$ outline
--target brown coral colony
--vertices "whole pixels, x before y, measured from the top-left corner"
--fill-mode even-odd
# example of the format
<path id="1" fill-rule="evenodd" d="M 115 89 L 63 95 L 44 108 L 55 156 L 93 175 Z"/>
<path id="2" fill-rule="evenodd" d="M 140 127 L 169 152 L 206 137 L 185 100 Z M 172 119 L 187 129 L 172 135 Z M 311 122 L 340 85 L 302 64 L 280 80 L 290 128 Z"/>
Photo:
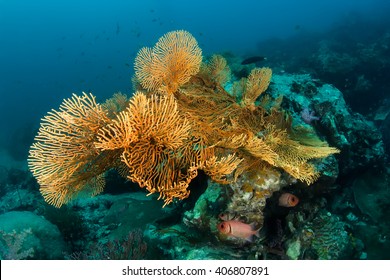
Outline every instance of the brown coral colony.
<path id="1" fill-rule="evenodd" d="M 29 167 L 39 184 L 41 192 L 47 202 L 58 207 L 80 195 L 95 195 L 103 190 L 105 172 L 114 167 L 122 175 L 143 187 L 150 193 L 158 193 L 167 205 L 175 199 L 186 199 L 189 195 L 188 185 L 201 169 L 218 183 L 232 183 L 242 174 L 256 168 L 277 168 L 308 184 L 313 183 L 319 176 L 309 159 L 325 157 L 338 151 L 317 138 L 310 142 L 316 146 L 305 144 L 305 137 L 288 133 L 293 130 L 285 112 L 276 106 L 270 107 L 258 101 L 268 87 L 272 74 L 269 68 L 254 68 L 248 77 L 233 83 L 232 92 L 227 92 L 223 86 L 231 80 L 230 69 L 222 55 L 215 55 L 206 62 L 202 62 L 202 52 L 193 36 L 185 31 L 172 31 L 161 37 L 153 48 L 141 48 L 135 60 L 135 80 L 138 90 L 129 100 L 124 95 L 116 94 L 104 104 L 97 104 L 91 94 L 75 95 L 70 99 L 65 99 L 58 111 L 49 112 L 42 120 L 40 129 L 30 150 L 28 161 Z"/>

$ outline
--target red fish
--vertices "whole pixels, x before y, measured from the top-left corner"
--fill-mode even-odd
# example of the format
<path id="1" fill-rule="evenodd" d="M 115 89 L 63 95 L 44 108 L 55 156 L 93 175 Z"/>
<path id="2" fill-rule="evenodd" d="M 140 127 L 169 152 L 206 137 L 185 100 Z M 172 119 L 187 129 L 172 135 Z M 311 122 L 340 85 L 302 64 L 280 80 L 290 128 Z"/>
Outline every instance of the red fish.
<path id="1" fill-rule="evenodd" d="M 235 220 L 227 220 L 229 221 L 224 221 L 220 223 L 217 227 L 220 233 L 227 236 L 232 236 L 238 238 L 244 239 L 250 242 L 254 241 L 253 240 L 253 236 L 255 236 L 259 237 L 259 229 L 255 230 L 254 224 L 248 224 Z"/>
<path id="2" fill-rule="evenodd" d="M 279 206 L 288 207 L 292 207 L 296 206 L 299 202 L 299 198 L 296 196 L 290 193 L 283 193 L 279 198 Z"/>

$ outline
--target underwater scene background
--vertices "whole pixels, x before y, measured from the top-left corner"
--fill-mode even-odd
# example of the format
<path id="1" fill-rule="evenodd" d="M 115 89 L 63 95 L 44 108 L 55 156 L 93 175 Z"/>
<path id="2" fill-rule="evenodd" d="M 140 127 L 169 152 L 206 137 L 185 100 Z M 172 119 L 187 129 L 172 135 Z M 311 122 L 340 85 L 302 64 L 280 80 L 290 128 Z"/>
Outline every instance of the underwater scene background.
<path id="1" fill-rule="evenodd" d="M 0 259 L 347 259 L 390 259 L 390 75 L 390 2 L 385 0 L 269 1 L 59 1 L 0 0 L 0 121 Z"/>

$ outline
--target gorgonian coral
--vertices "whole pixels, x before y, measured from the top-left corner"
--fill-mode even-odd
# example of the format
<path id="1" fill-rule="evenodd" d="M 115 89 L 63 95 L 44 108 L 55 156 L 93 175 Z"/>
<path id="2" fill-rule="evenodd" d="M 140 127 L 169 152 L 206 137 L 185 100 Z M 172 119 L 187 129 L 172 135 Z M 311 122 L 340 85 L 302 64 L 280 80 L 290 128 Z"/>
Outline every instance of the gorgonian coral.
<path id="1" fill-rule="evenodd" d="M 223 57 L 217 54 L 201 66 L 202 54 L 195 39 L 187 31 L 172 31 L 160 38 L 154 47 L 141 49 L 135 60 L 136 81 L 138 90 L 129 100 L 123 94 L 117 94 L 102 105 L 96 104 L 94 96 L 85 94 L 65 100 L 58 111 L 53 111 L 43 118 L 39 132 L 30 150 L 29 167 L 41 186 L 41 192 L 48 203 L 60 206 L 85 191 L 95 194 L 101 191 L 104 185 L 104 173 L 111 168 L 117 168 L 122 175 L 144 187 L 151 193 L 159 193 L 166 204 L 189 196 L 188 185 L 201 168 L 214 180 L 221 183 L 232 183 L 243 173 L 259 168 L 263 170 L 278 168 L 311 185 L 319 175 L 310 159 L 325 157 L 339 151 L 320 139 L 311 131 L 294 133 L 291 118 L 279 107 L 280 101 L 271 106 L 266 97 L 259 103 L 270 83 L 272 72 L 269 68 L 254 68 L 248 77 L 233 85 L 233 91 L 237 96 L 227 92 L 223 86 L 231 77 L 230 69 Z"/>
<path id="2" fill-rule="evenodd" d="M 193 141 L 190 135 L 191 126 L 186 118 L 178 112 L 175 99 L 171 96 L 161 96 L 153 95 L 149 97 L 139 91 L 133 96 L 127 109 L 119 114 L 118 118 L 99 131 L 95 145 L 99 150 L 122 150 L 121 159 L 129 169 L 128 178 L 146 188 L 150 193 L 159 192 L 162 198 L 169 202 L 176 197 L 182 199 L 188 196 L 187 185 L 196 176 L 199 163 L 197 159 L 197 151 L 191 148 Z"/>
<path id="3" fill-rule="evenodd" d="M 42 120 L 38 134 L 35 138 L 35 143 L 31 146 L 28 159 L 28 166 L 40 185 L 40 191 L 47 202 L 58 207 L 74 198 L 82 192 L 87 192 L 92 194 L 96 194 L 102 191 L 104 186 L 104 172 L 109 169 L 114 159 L 115 155 L 109 155 L 102 153 L 93 146 L 96 139 L 98 130 L 110 121 L 101 106 L 95 102 L 95 97 L 90 94 L 84 94 L 81 96 L 73 95 L 73 98 L 65 99 L 61 105 L 59 110 L 53 110 L 46 115 Z"/>
<path id="4" fill-rule="evenodd" d="M 140 50 L 135 60 L 135 70 L 136 76 L 141 84 L 145 89 L 172 93 L 176 91 L 179 87 L 189 81 L 192 75 L 196 74 L 199 70 L 202 59 L 202 52 L 197 43 L 196 39 L 187 31 L 180 30 L 169 32 L 160 38 L 156 44 L 152 49 L 145 47 Z"/>

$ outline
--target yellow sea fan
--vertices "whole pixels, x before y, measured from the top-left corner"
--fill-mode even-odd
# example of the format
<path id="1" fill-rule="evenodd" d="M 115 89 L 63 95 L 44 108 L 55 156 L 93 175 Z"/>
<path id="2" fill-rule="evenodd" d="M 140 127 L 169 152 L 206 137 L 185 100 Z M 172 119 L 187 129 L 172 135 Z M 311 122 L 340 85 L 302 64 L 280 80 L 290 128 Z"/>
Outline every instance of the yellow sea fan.
<path id="1" fill-rule="evenodd" d="M 131 100 L 129 108 L 128 107 L 130 125 L 136 133 L 138 139 L 147 139 L 153 144 L 165 149 L 174 149 L 180 147 L 189 136 L 190 125 L 186 118 L 179 113 L 176 101 L 173 96 L 161 96 L 153 95 L 150 97 L 146 97 L 146 95 L 138 91 Z"/>
<path id="2" fill-rule="evenodd" d="M 129 147 L 131 143 L 136 140 L 136 136 L 129 120 L 129 115 L 127 110 L 117 113 L 117 117 L 105 126 L 100 129 L 97 134 L 97 140 L 95 143 L 95 147 L 103 151 L 106 150 L 112 150 L 121 149 Z"/>
<path id="3" fill-rule="evenodd" d="M 158 91 L 168 93 L 176 92 L 179 87 L 189 81 L 189 79 L 199 71 L 202 59 L 202 52 L 195 38 L 187 31 L 180 30 L 169 32 L 161 37 L 153 48 L 142 48 L 137 55 L 135 62 L 135 73 L 137 78 L 143 87 L 150 91 Z"/>
<path id="4" fill-rule="evenodd" d="M 238 100 L 238 99 L 242 99 L 243 92 L 245 91 L 246 83 L 247 78 L 241 78 L 240 80 L 236 81 L 233 82 L 231 91 L 233 96 Z"/>
<path id="5" fill-rule="evenodd" d="M 265 170 L 282 169 L 292 176 L 309 184 L 318 178 L 319 174 L 309 159 L 323 157 L 338 152 L 336 148 L 327 147 L 327 143 L 306 133 L 302 136 L 302 129 L 292 129 L 291 122 L 280 109 L 281 100 L 272 102 L 263 98 L 258 105 L 255 100 L 269 87 L 272 72 L 270 68 L 253 69 L 249 76 L 234 84 L 231 95 L 222 86 L 230 77 L 230 70 L 223 56 L 215 55 L 199 71 L 202 60 L 202 53 L 197 42 L 189 32 L 179 30 L 167 33 L 159 39 L 153 48 L 141 48 L 135 60 L 135 72 L 134 85 L 138 92 L 129 100 L 123 95 L 116 95 L 100 107 L 92 95 L 75 96 L 64 101 L 59 110 L 50 112 L 43 120 L 35 143 L 31 147 L 28 162 L 31 170 L 41 186 L 40 190 L 47 202 L 58 207 L 84 192 L 95 194 L 101 192 L 104 186 L 104 172 L 112 167 L 118 169 L 121 175 L 137 183 L 151 193 L 158 193 L 165 205 L 176 199 L 186 199 L 189 194 L 188 186 L 191 180 L 196 177 L 199 169 L 203 169 L 215 181 L 225 183 L 235 180 L 244 172 L 261 168 Z"/>
<path id="6" fill-rule="evenodd" d="M 227 63 L 226 59 L 222 56 L 217 54 L 211 57 L 209 61 L 201 66 L 201 70 L 200 71 L 203 75 L 207 75 L 212 81 L 216 82 L 221 85 L 223 85 L 227 83 L 231 78 L 231 72 L 230 68 Z"/>
<path id="7" fill-rule="evenodd" d="M 147 47 L 142 47 L 139 51 L 135 59 L 135 76 L 142 87 L 150 91 L 154 90 L 158 90 L 162 85 L 162 80 L 165 73 L 160 73 L 158 69 L 153 69 L 158 62 L 155 54 L 154 54 L 152 49 Z"/>
<path id="8" fill-rule="evenodd" d="M 108 117 L 112 119 L 116 117 L 116 114 L 122 111 L 128 106 L 129 100 L 126 95 L 121 93 L 122 92 L 116 92 L 112 97 L 108 99 L 102 104 L 102 108 L 107 112 Z"/>
<path id="9" fill-rule="evenodd" d="M 243 94 L 242 105 L 249 107 L 254 108 L 254 104 L 257 98 L 268 88 L 272 75 L 272 69 L 264 67 L 262 68 L 254 68 L 250 73 L 246 81 L 245 88 Z"/>
<path id="10" fill-rule="evenodd" d="M 312 164 L 304 162 L 304 163 L 294 165 L 286 164 L 283 162 L 281 162 L 280 165 L 281 168 L 293 177 L 309 185 L 313 184 L 320 176 L 319 172 L 318 172 Z"/>
<path id="11" fill-rule="evenodd" d="M 94 145 L 101 150 L 111 150 L 123 148 L 128 148 L 141 139 L 145 139 L 149 142 L 161 147 L 169 149 L 174 149 L 182 145 L 183 141 L 188 138 L 190 126 L 187 120 L 180 115 L 177 108 L 177 104 L 173 96 L 166 97 L 162 96 L 152 95 L 148 98 L 143 92 L 136 92 L 129 102 L 129 105 L 126 110 L 119 113 L 116 119 L 99 131 L 97 136 L 98 140 Z"/>
<path id="12" fill-rule="evenodd" d="M 60 107 L 59 111 L 53 110 L 46 115 L 42 120 L 38 134 L 35 138 L 35 142 L 31 147 L 29 153 L 28 162 L 29 168 L 40 185 L 40 190 L 45 199 L 48 203 L 58 207 L 69 201 L 83 191 L 88 191 L 93 195 L 102 191 L 104 184 L 103 174 L 109 167 L 110 162 L 114 158 L 110 155 L 102 155 L 94 146 L 95 137 L 98 130 L 107 123 L 109 122 L 105 112 L 100 105 L 96 103 L 95 98 L 92 94 L 85 94 L 84 92 L 82 96 L 73 95 L 73 97 L 64 100 Z"/>
<path id="13" fill-rule="evenodd" d="M 235 133 L 231 133 L 231 135 L 226 135 L 226 133 L 222 134 L 223 136 L 219 141 L 214 144 L 215 146 L 220 147 L 226 149 L 236 149 L 234 150 L 244 147 L 248 142 L 248 140 L 251 136 L 246 133 L 239 133 L 241 134 Z"/>
<path id="14" fill-rule="evenodd" d="M 246 144 L 243 148 L 243 150 L 251 155 L 264 161 L 271 165 L 275 165 L 275 162 L 279 156 L 264 140 L 259 138 L 255 136 L 254 136 L 249 139 L 248 140 Z"/>
<path id="15" fill-rule="evenodd" d="M 174 198 L 183 199 L 190 193 L 186 190 L 190 181 L 197 175 L 197 170 L 201 159 L 202 149 L 195 149 L 195 143 L 190 134 L 191 128 L 189 121 L 179 112 L 176 101 L 173 95 L 160 95 L 152 94 L 149 98 L 143 92 L 137 92 L 130 100 L 128 108 L 119 114 L 116 120 L 106 126 L 99 131 L 95 146 L 101 150 L 122 150 L 121 159 L 128 168 L 127 178 L 146 188 L 151 193 L 160 193 L 160 197 L 167 203 L 171 202 Z"/>
<path id="16" fill-rule="evenodd" d="M 208 175 L 216 182 L 223 184 L 227 184 L 234 179 L 233 176 L 230 180 L 226 177 L 233 174 L 237 167 L 243 160 L 239 158 L 233 154 L 229 154 L 228 156 L 222 157 L 213 156 L 206 160 L 202 166 L 202 168 L 206 173 Z"/>
<path id="17" fill-rule="evenodd" d="M 314 142 L 319 146 L 310 146 L 301 144 L 297 141 L 290 138 L 286 130 L 276 129 L 273 125 L 268 125 L 268 132 L 264 138 L 265 143 L 277 154 L 277 158 L 275 160 L 274 166 L 281 168 L 294 177 L 309 184 L 313 183 L 319 176 L 313 165 L 308 162 L 310 159 L 323 158 L 339 152 L 338 149 L 328 146 L 326 142 L 318 141 L 320 140 Z"/>

